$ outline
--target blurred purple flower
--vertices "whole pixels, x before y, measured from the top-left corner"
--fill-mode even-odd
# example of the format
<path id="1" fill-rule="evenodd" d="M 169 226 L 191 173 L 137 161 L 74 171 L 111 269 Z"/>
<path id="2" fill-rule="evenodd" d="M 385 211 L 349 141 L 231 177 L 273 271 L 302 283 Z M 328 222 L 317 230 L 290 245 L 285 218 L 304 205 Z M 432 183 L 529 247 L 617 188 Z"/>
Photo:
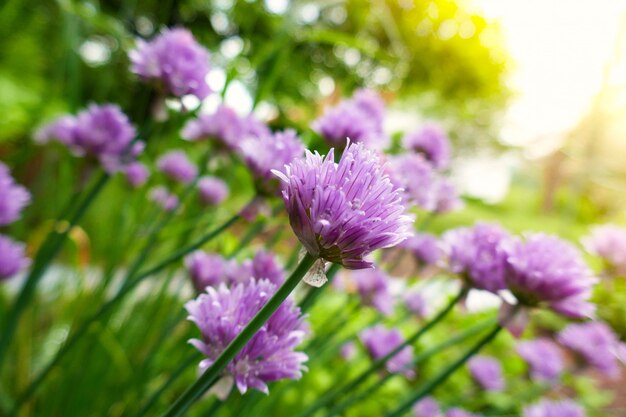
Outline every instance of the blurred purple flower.
<path id="1" fill-rule="evenodd" d="M 195 164 L 189 160 L 186 153 L 181 150 L 173 150 L 164 154 L 158 159 L 156 163 L 159 170 L 172 180 L 186 184 L 191 183 L 195 178 L 197 176 L 198 170 Z"/>
<path id="2" fill-rule="evenodd" d="M 585 417 L 585 413 L 582 407 L 570 400 L 555 401 L 543 400 L 541 402 L 524 408 L 523 413 L 523 417 Z"/>
<path id="3" fill-rule="evenodd" d="M 138 40 L 136 48 L 129 52 L 131 63 L 131 71 L 145 81 L 156 81 L 168 94 L 178 97 L 190 94 L 200 99 L 204 99 L 211 91 L 206 81 L 206 77 L 210 69 L 208 51 L 197 42 L 190 31 L 180 28 L 166 29 L 150 41 Z"/>
<path id="4" fill-rule="evenodd" d="M 226 183 L 219 178 L 206 176 L 201 178 L 200 178 L 197 185 L 201 203 L 208 206 L 216 206 L 223 202 L 229 196 L 229 189 Z"/>
<path id="5" fill-rule="evenodd" d="M 286 272 L 282 264 L 281 264 L 273 253 L 262 250 L 256 253 L 251 263 L 251 271 L 252 277 L 258 280 L 262 279 L 266 279 L 279 287 L 284 281 L 286 276 Z"/>
<path id="6" fill-rule="evenodd" d="M 389 291 L 389 278 L 381 269 L 365 269 L 350 272 L 350 276 L 355 283 L 361 299 L 364 304 L 373 307 L 385 316 L 392 315 L 395 304 L 395 300 Z"/>
<path id="7" fill-rule="evenodd" d="M 304 364 L 308 358 L 306 354 L 295 351 L 296 346 L 302 341 L 306 333 L 306 327 L 299 310 L 289 298 L 278 309 L 228 365 L 225 372 L 234 379 L 235 384 L 242 394 L 251 388 L 265 393 L 269 392 L 267 383 L 283 379 L 299 379 L 305 369 Z M 267 280 L 251 280 L 245 284 L 239 284 L 230 288 L 222 284 L 217 289 L 208 287 L 207 292 L 186 304 L 190 320 L 196 324 L 202 333 L 202 340 L 193 339 L 189 342 L 208 358 L 200 363 L 200 371 L 206 370 L 228 345 L 242 330 L 276 291 L 276 286 Z"/>
<path id="8" fill-rule="evenodd" d="M 402 142 L 405 149 L 421 154 L 437 169 L 446 169 L 450 161 L 450 144 L 449 139 L 446 134 L 440 126 L 434 123 L 427 123 L 417 130 L 407 134 L 403 137 Z"/>
<path id="9" fill-rule="evenodd" d="M 502 373 L 501 365 L 499 361 L 492 357 L 478 355 L 472 358 L 468 363 L 469 370 L 474 380 L 484 389 L 488 391 L 502 391 L 505 386 L 505 382 Z"/>
<path id="10" fill-rule="evenodd" d="M 592 288 L 596 281 L 583 259 L 581 253 L 572 245 L 556 237 L 538 233 L 527 235 L 524 241 L 517 238 L 508 239 L 502 247 L 506 253 L 507 260 L 505 277 L 508 287 L 522 305 L 531 307 L 536 306 L 547 306 L 556 312 L 568 317 L 579 318 L 593 316 L 596 307 L 589 302 Z"/>
<path id="11" fill-rule="evenodd" d="M 457 187 L 446 178 L 440 177 L 435 185 L 435 206 L 434 211 L 441 214 L 455 211 L 463 207 L 463 202 L 458 193 Z"/>
<path id="12" fill-rule="evenodd" d="M 31 202 L 31 196 L 27 189 L 16 183 L 11 175 L 8 167 L 0 161 L 0 226 L 7 225 L 14 222 L 20 218 L 22 210 Z"/>
<path id="13" fill-rule="evenodd" d="M 405 199 L 412 202 L 422 209 L 428 211 L 434 211 L 437 207 L 437 184 L 439 180 L 437 174 L 432 167 L 421 155 L 411 154 L 407 154 L 391 158 L 388 166 L 389 174 L 393 183 L 404 190 Z"/>
<path id="14" fill-rule="evenodd" d="M 549 340 L 544 338 L 540 338 L 534 340 L 524 341 L 517 344 L 517 352 L 528 364 L 530 368 L 530 375 L 534 380 L 543 381 L 555 381 L 562 373 L 565 367 L 561 350 L 556 344 Z"/>
<path id="15" fill-rule="evenodd" d="M 609 266 L 621 273 L 626 273 L 626 228 L 610 224 L 599 226 L 593 228 L 590 235 L 582 239 L 585 248 L 591 253 L 604 259 Z"/>
<path id="16" fill-rule="evenodd" d="M 442 417 L 442 413 L 439 405 L 436 400 L 431 397 L 425 397 L 414 405 L 412 409 L 413 417 Z"/>
<path id="17" fill-rule="evenodd" d="M 169 192 L 166 188 L 162 186 L 158 186 L 151 189 L 149 195 L 150 200 L 154 202 L 164 210 L 167 211 L 171 211 L 175 210 L 178 206 L 179 202 L 179 198 L 175 195 Z"/>
<path id="18" fill-rule="evenodd" d="M 404 297 L 404 301 L 406 306 L 408 310 L 420 318 L 424 318 L 429 312 L 429 307 L 426 299 L 423 293 L 416 289 L 409 289 L 406 293 Z"/>
<path id="19" fill-rule="evenodd" d="M 382 325 L 378 325 L 361 331 L 359 337 L 371 357 L 375 360 L 382 358 L 391 352 L 405 341 L 404 338 L 398 329 L 387 329 Z M 391 373 L 402 373 L 411 379 L 414 375 L 414 371 L 412 370 L 413 352 L 412 346 L 407 346 L 386 362 L 386 369 Z"/>
<path id="20" fill-rule="evenodd" d="M 442 238 L 445 251 L 448 257 L 448 266 L 451 271 L 461 275 L 471 287 L 486 290 L 494 293 L 505 288 L 506 255 L 501 248 L 502 242 L 509 237 L 508 232 L 498 225 L 486 223 L 478 223 L 471 227 L 464 227 L 451 230 L 445 233 Z"/>
<path id="21" fill-rule="evenodd" d="M 147 181 L 149 177 L 150 173 L 147 167 L 143 164 L 139 162 L 130 162 L 124 169 L 127 181 L 132 188 L 138 188 L 144 185 Z"/>
<path id="22" fill-rule="evenodd" d="M 459 408 L 450 408 L 446 413 L 446 417 L 482 417 L 481 415 L 468 412 Z"/>
<path id="23" fill-rule="evenodd" d="M 359 89 L 354 92 L 351 100 L 353 104 L 359 108 L 366 114 L 377 122 L 381 127 L 383 122 L 385 111 L 385 103 L 380 95 L 375 91 L 368 89 Z"/>
<path id="24" fill-rule="evenodd" d="M 425 233 L 416 233 L 415 235 L 408 238 L 400 244 L 400 247 L 411 252 L 421 266 L 434 265 L 438 263 L 443 256 L 443 252 L 437 237 L 433 235 Z"/>
<path id="25" fill-rule="evenodd" d="M 356 346 L 354 342 L 346 342 L 341 346 L 340 351 L 340 355 L 344 360 L 348 361 L 352 359 L 356 356 Z"/>
<path id="26" fill-rule="evenodd" d="M 618 361 L 626 359 L 621 357 L 621 350 L 624 346 L 614 332 L 607 324 L 600 322 L 587 322 L 589 323 L 571 324 L 561 331 L 558 337 L 558 341 L 565 347 L 570 349 L 579 355 L 582 360 L 608 376 L 613 377 L 619 376 L 619 366 Z"/>
<path id="27" fill-rule="evenodd" d="M 16 242 L 4 235 L 0 235 L 0 281 L 10 278 L 18 273 L 22 270 L 30 265 L 30 261 L 25 254 L 25 245 L 22 243 Z"/>
<path id="28" fill-rule="evenodd" d="M 293 230 L 306 249 L 312 256 L 340 264 L 349 269 L 371 268 L 373 264 L 363 258 L 374 250 L 394 246 L 406 239 L 411 233 L 413 219 L 407 214 L 399 192 L 385 174 L 376 155 L 359 144 L 351 144 L 345 149 L 339 163 L 335 163 L 333 150 L 325 157 L 307 151 L 304 158 L 298 158 L 285 168 L 285 172 L 272 171 L 284 181 L 283 195 Z"/>
<path id="29" fill-rule="evenodd" d="M 187 122 L 182 131 L 182 137 L 188 140 L 205 140 L 209 139 L 214 140 L 222 147 L 231 150 L 237 149 L 239 142 L 242 138 L 243 134 L 243 130 L 242 121 L 234 110 L 228 106 L 220 105 L 213 114 L 200 114 L 198 117 Z"/>

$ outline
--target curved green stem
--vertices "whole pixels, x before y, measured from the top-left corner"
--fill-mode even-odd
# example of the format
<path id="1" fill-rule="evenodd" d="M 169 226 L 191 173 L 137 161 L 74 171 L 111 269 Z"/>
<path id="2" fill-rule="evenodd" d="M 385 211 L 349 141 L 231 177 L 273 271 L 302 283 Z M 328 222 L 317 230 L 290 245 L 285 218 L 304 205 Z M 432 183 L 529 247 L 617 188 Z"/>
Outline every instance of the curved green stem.
<path id="1" fill-rule="evenodd" d="M 273 314 L 290 294 L 308 271 L 315 261 L 313 257 L 307 253 L 301 261 L 297 268 L 272 297 L 243 330 L 226 348 L 215 361 L 192 386 L 181 395 L 163 416 L 166 417 L 178 417 L 184 415 L 191 405 L 203 395 L 217 380 L 225 368 L 234 358 L 237 354 Z"/>

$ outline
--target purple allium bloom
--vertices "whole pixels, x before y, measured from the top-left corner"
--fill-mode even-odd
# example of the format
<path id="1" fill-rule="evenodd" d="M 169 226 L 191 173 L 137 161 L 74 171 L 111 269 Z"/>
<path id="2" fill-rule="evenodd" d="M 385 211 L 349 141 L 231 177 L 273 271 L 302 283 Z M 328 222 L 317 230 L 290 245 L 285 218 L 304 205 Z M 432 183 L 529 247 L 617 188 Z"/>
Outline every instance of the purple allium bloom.
<path id="1" fill-rule="evenodd" d="M 565 369 L 562 353 L 558 346 L 550 340 L 543 338 L 533 340 L 520 342 L 516 347 L 517 352 L 528 364 L 530 368 L 530 375 L 534 380 L 543 381 L 553 381 L 557 379 Z"/>
<path id="2" fill-rule="evenodd" d="M 433 235 L 425 233 L 416 233 L 415 235 L 408 238 L 400 244 L 401 247 L 411 252 L 420 265 L 433 265 L 437 264 L 444 254 L 441 248 L 437 237 Z"/>
<path id="3" fill-rule="evenodd" d="M 275 195 L 280 189 L 280 182 L 276 176 L 272 174 L 272 170 L 281 170 L 284 166 L 290 164 L 294 159 L 303 157 L 305 147 L 294 130 L 290 129 L 282 132 L 278 132 L 271 135 L 255 136 L 249 136 L 241 142 L 239 151 L 243 159 L 253 175 L 257 190 L 266 195 Z"/>
<path id="4" fill-rule="evenodd" d="M 150 200 L 154 202 L 161 207 L 164 211 L 171 211 L 175 210 L 178 206 L 179 200 L 177 196 L 169 192 L 166 188 L 162 186 L 158 186 L 151 189 L 149 195 Z"/>
<path id="5" fill-rule="evenodd" d="M 388 316 L 392 314 L 396 302 L 389 291 L 389 278 L 381 269 L 364 269 L 364 270 L 352 271 L 350 274 L 352 279 L 355 283 L 360 296 L 364 304 L 372 306 L 382 314 Z"/>
<path id="6" fill-rule="evenodd" d="M 601 372 L 609 376 L 614 377 L 619 375 L 619 369 L 618 360 L 624 360 L 620 356 L 620 351 L 622 348 L 622 344 L 617 336 L 609 326 L 602 322 L 589 322 L 580 324 L 571 324 L 561 331 L 558 337 L 559 343 L 580 355 L 581 359 Z"/>
<path id="7" fill-rule="evenodd" d="M 592 316 L 596 307 L 588 301 L 591 294 L 592 288 L 596 281 L 583 259 L 581 253 L 572 245 L 556 237 L 537 233 L 527 235 L 524 241 L 516 238 L 507 240 L 503 246 L 507 259 L 505 277 L 508 287 L 522 305 L 529 306 L 547 306 L 556 312 L 568 317 L 579 318 Z"/>
<path id="8" fill-rule="evenodd" d="M 497 224 L 478 223 L 471 227 L 464 227 L 451 230 L 445 233 L 442 238 L 448 258 L 449 269 L 453 272 L 461 275 L 471 287 L 486 290 L 494 293 L 506 288 L 504 275 L 506 268 L 506 256 L 501 247 L 505 239 L 509 238 L 509 233 Z"/>
<path id="9" fill-rule="evenodd" d="M 187 184 L 193 181 L 197 175 L 198 171 L 196 165 L 189 160 L 185 152 L 181 150 L 173 150 L 162 155 L 157 161 L 157 168 L 168 177 L 176 181 Z"/>
<path id="10" fill-rule="evenodd" d="M 281 263 L 277 260 L 276 256 L 270 252 L 266 251 L 258 251 L 252 260 L 251 265 L 251 275 L 258 280 L 262 279 L 266 279 L 278 286 L 284 282 L 286 275 L 284 268 Z"/>
<path id="11" fill-rule="evenodd" d="M 227 274 L 225 270 L 229 268 L 227 262 L 222 256 L 215 254 L 211 254 L 201 251 L 196 251 L 184 258 L 184 264 L 192 279 L 194 286 L 197 291 L 204 291 L 207 286 L 216 287 L 222 283 L 227 282 L 225 278 Z"/>
<path id="12" fill-rule="evenodd" d="M 294 350 L 303 339 L 306 333 L 306 327 L 299 310 L 291 299 L 287 299 L 230 363 L 226 368 L 225 373 L 233 378 L 240 392 L 244 393 L 250 388 L 268 393 L 267 382 L 283 379 L 297 379 L 301 377 L 305 362 L 308 358 L 306 354 Z M 208 357 L 200 363 L 200 371 L 206 370 L 258 312 L 276 291 L 276 286 L 267 280 L 253 280 L 245 284 L 239 284 L 229 288 L 223 284 L 216 289 L 210 287 L 196 299 L 187 303 L 186 308 L 190 315 L 189 319 L 197 325 L 202 334 L 202 340 L 193 339 L 189 342 Z"/>
<path id="13" fill-rule="evenodd" d="M 296 235 L 311 255 L 331 262 L 338 263 L 349 269 L 360 269 L 373 267 L 372 263 L 363 258 L 376 249 L 395 246 L 410 235 L 413 219 L 405 213 L 405 208 L 399 191 L 384 172 L 375 153 L 358 144 L 350 144 L 345 150 L 339 162 L 334 163 L 334 149 L 325 157 L 307 151 L 305 157 L 297 159 L 285 168 L 285 173 L 274 171 L 285 183 L 283 194 L 291 225 Z"/>
<path id="14" fill-rule="evenodd" d="M 352 359 L 356 356 L 356 344 L 353 342 L 346 342 L 341 346 L 340 351 L 340 355 L 343 359 L 348 361 Z"/>
<path id="15" fill-rule="evenodd" d="M 448 167 L 450 160 L 450 144 L 449 139 L 441 127 L 434 123 L 427 123 L 420 129 L 404 136 L 402 140 L 404 148 L 421 154 L 437 169 L 444 169 Z"/>
<path id="16" fill-rule="evenodd" d="M 429 311 L 428 304 L 422 292 L 416 289 L 409 289 L 404 297 L 404 301 L 406 306 L 408 310 L 417 316 L 421 318 L 425 317 Z"/>
<path id="17" fill-rule="evenodd" d="M 442 413 L 439 405 L 436 400 L 431 397 L 426 397 L 419 401 L 413 406 L 412 411 L 414 417 L 442 417 Z"/>
<path id="18" fill-rule="evenodd" d="M 586 237 L 582 240 L 585 247 L 589 252 L 604 259 L 609 266 L 622 273 L 626 272 L 626 228 L 610 224 L 599 226 L 593 228 L 590 235 Z"/>
<path id="19" fill-rule="evenodd" d="M 7 225 L 14 222 L 20 218 L 23 208 L 29 204 L 31 200 L 30 193 L 22 186 L 16 183 L 11 175 L 8 167 L 0 161 L 0 226 Z"/>
<path id="20" fill-rule="evenodd" d="M 437 201 L 437 188 L 438 178 L 437 174 L 432 167 L 421 155 L 411 154 L 399 156 L 390 159 L 389 170 L 391 179 L 395 185 L 402 188 L 405 194 L 405 199 L 414 203 L 423 210 L 432 211 L 436 209 Z"/>
<path id="21" fill-rule="evenodd" d="M 0 281 L 7 279 L 15 275 L 30 264 L 30 260 L 25 255 L 25 245 L 14 241 L 6 236 L 0 235 Z"/>
<path id="22" fill-rule="evenodd" d="M 71 144 L 74 138 L 76 125 L 77 121 L 75 117 L 70 115 L 66 115 L 60 117 L 38 129 L 34 136 L 37 143 L 44 144 L 52 140 L 56 140 L 67 146 Z"/>
<path id="23" fill-rule="evenodd" d="M 441 214 L 451 212 L 459 209 L 463 207 L 463 202 L 458 193 L 456 186 L 446 178 L 439 178 L 435 186 L 435 207 L 434 211 Z"/>
<path id="24" fill-rule="evenodd" d="M 473 379 L 484 389 L 488 391 L 500 391 L 504 389 L 505 385 L 500 362 L 496 359 L 492 357 L 484 356 L 474 356 L 469 362 L 468 366 Z"/>
<path id="25" fill-rule="evenodd" d="M 358 335 L 371 357 L 375 360 L 377 360 L 385 356 L 405 342 L 404 338 L 398 329 L 387 329 L 382 325 L 378 325 L 364 330 Z M 412 369 L 413 353 L 413 346 L 407 346 L 386 362 L 386 369 L 391 373 L 402 373 L 411 378 L 415 375 Z"/>
<path id="26" fill-rule="evenodd" d="M 368 89 L 360 89 L 355 91 L 351 100 L 353 104 L 359 108 L 370 117 L 375 120 L 382 126 L 385 110 L 385 103 L 380 95 L 375 91 Z"/>
<path id="27" fill-rule="evenodd" d="M 124 172 L 126 176 L 127 181 L 131 187 L 135 188 L 139 188 L 145 184 L 149 177 L 150 173 L 147 167 L 143 164 L 135 161 L 130 163 L 124 168 Z"/>
<path id="28" fill-rule="evenodd" d="M 543 400 L 540 402 L 531 406 L 525 407 L 523 411 L 523 417 L 585 417 L 585 413 L 582 407 L 570 400 L 555 401 Z"/>
<path id="29" fill-rule="evenodd" d="M 199 179 L 197 186 L 198 188 L 200 199 L 203 205 L 215 206 L 218 205 L 228 197 L 229 193 L 229 189 L 226 183 L 219 178 L 206 176 Z"/>
<path id="30" fill-rule="evenodd" d="M 222 147 L 231 150 L 237 149 L 242 138 L 243 134 L 243 130 L 242 121 L 234 110 L 228 106 L 220 105 L 213 114 L 200 114 L 197 119 L 193 119 L 187 122 L 182 131 L 182 137 L 188 140 L 204 140 L 209 139 L 214 140 Z"/>
<path id="31" fill-rule="evenodd" d="M 446 417 L 482 417 L 481 415 L 468 412 L 459 408 L 450 408 L 446 413 Z"/>
<path id="32" fill-rule="evenodd" d="M 156 81 L 167 93 L 177 97 L 191 94 L 202 100 L 211 92 L 206 80 L 210 68 L 208 51 L 196 41 L 191 32 L 181 28 L 165 30 L 149 42 L 138 40 L 136 49 L 132 50 L 129 54 L 132 66 L 130 70 L 145 81 Z"/>

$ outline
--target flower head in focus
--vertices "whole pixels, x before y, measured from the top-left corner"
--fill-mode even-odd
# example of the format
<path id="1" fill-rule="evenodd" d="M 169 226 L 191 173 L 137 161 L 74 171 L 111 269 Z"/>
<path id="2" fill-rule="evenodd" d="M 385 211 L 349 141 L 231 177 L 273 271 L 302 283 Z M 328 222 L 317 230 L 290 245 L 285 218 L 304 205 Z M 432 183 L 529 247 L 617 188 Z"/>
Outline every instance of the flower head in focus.
<path id="1" fill-rule="evenodd" d="M 345 150 L 339 162 L 335 164 L 333 150 L 325 157 L 307 151 L 305 157 L 294 160 L 283 172 L 273 171 L 284 183 L 283 196 L 292 228 L 308 252 L 313 256 L 331 262 L 338 263 L 349 269 L 360 269 L 373 267 L 372 263 L 364 259 L 368 254 L 377 249 L 395 246 L 410 235 L 413 219 L 406 214 L 400 193 L 384 172 L 376 155 L 361 144 L 351 144 Z"/>
<path id="2" fill-rule="evenodd" d="M 596 281 L 588 267 L 585 263 L 580 252 L 572 245 L 556 237 L 537 233 L 527 235 L 525 240 L 514 238 L 509 239 L 502 246 L 506 256 L 506 268 L 505 279 L 508 287 L 515 296 L 520 304 L 527 307 L 546 306 L 558 313 L 568 317 L 577 318 L 592 316 L 595 310 L 595 306 L 589 302 L 592 288 Z"/>
<path id="3" fill-rule="evenodd" d="M 186 95 L 193 95 L 202 100 L 209 95 L 210 89 L 206 81 L 206 77 L 210 69 L 208 51 L 197 42 L 190 31 L 180 28 L 174 29 L 166 29 L 149 42 L 138 40 L 136 48 L 129 53 L 131 64 L 131 71 L 145 81 L 156 82 L 167 94 L 178 97 Z"/>
<path id="4" fill-rule="evenodd" d="M 299 310 L 291 299 L 287 299 L 226 367 L 225 376 L 233 379 L 237 387 L 242 394 L 249 389 L 255 389 L 265 393 L 269 392 L 267 383 L 283 379 L 299 379 L 305 369 L 304 364 L 308 358 L 305 353 L 294 351 L 306 335 L 306 327 Z M 256 314 L 276 291 L 276 286 L 267 280 L 258 281 L 253 279 L 244 284 L 238 284 L 230 288 L 223 284 L 216 288 L 207 287 L 207 291 L 185 305 L 191 319 L 201 331 L 202 340 L 193 339 L 189 342 L 207 357 L 200 364 L 201 371 L 207 369 Z"/>
<path id="5" fill-rule="evenodd" d="M 25 244 L 16 242 L 9 238 L 3 235 L 0 235 L 0 281 L 13 277 L 15 275 L 25 268 L 29 266 L 30 261 L 25 254 Z"/>
<path id="6" fill-rule="evenodd" d="M 413 417 L 442 417 L 442 413 L 439 405 L 436 400 L 431 397 L 426 397 L 419 401 L 413 406 L 412 411 Z"/>
<path id="7" fill-rule="evenodd" d="M 382 325 L 378 325 L 364 330 L 358 336 L 371 357 L 375 360 L 382 358 L 391 352 L 404 342 L 404 338 L 398 329 L 387 329 Z M 414 375 L 414 371 L 412 370 L 413 352 L 412 346 L 407 346 L 386 362 L 386 369 L 391 373 L 402 373 L 411 379 Z"/>
<path id="8" fill-rule="evenodd" d="M 433 165 L 436 169 L 446 169 L 450 161 L 450 144 L 449 139 L 441 127 L 434 123 L 427 123 L 421 128 L 404 136 L 402 142 L 405 149 L 418 153 L 423 155 L 427 161 Z"/>
<path id="9" fill-rule="evenodd" d="M 486 356 L 474 356 L 468 363 L 469 370 L 474 380 L 484 389 L 488 391 L 502 391 L 506 385 L 502 374 L 502 369 L 499 361 L 494 358 Z"/>
<path id="10" fill-rule="evenodd" d="M 31 196 L 27 189 L 16 183 L 11 175 L 8 167 L 0 161 L 0 226 L 11 224 L 20 218 L 22 210 L 31 202 Z"/>
<path id="11" fill-rule="evenodd" d="M 534 380 L 543 381 L 553 381 L 557 379 L 565 369 L 562 353 L 558 346 L 550 340 L 543 338 L 533 340 L 520 342 L 516 347 L 517 352 L 528 364 L 530 368 L 530 375 Z"/>
<path id="12" fill-rule="evenodd" d="M 626 273 L 626 228 L 610 224 L 594 227 L 590 235 L 582 239 L 585 248 L 591 253 L 602 258 L 607 263 L 609 267 L 620 273 Z"/>
<path id="13" fill-rule="evenodd" d="M 164 154 L 158 159 L 156 163 L 159 170 L 172 180 L 185 184 L 191 183 L 195 178 L 197 176 L 198 170 L 195 164 L 191 162 L 184 151 L 180 150 L 173 150 Z"/>
<path id="14" fill-rule="evenodd" d="M 383 316 L 388 316 L 392 314 L 395 305 L 395 301 L 389 290 L 389 278 L 381 269 L 365 269 L 350 272 L 350 277 L 355 283 L 361 299 L 365 305 L 370 305 L 380 312 Z"/>
<path id="15" fill-rule="evenodd" d="M 523 417 L 585 417 L 585 413 L 582 407 L 570 400 L 555 401 L 543 400 L 538 403 L 524 408 L 523 413 Z"/>
<path id="16" fill-rule="evenodd" d="M 206 176 L 199 179 L 197 185 L 201 203 L 208 206 L 216 206 L 223 202 L 229 196 L 229 189 L 226 183 L 220 179 L 215 177 Z"/>

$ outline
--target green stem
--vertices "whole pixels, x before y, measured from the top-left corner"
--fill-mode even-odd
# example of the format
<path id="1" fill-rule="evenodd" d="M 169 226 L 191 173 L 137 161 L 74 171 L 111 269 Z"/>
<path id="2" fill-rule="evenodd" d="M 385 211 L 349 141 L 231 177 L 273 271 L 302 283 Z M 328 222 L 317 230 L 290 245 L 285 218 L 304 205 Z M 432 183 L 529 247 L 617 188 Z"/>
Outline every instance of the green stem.
<path id="1" fill-rule="evenodd" d="M 51 231 L 35 256 L 34 265 L 29 274 L 20 292 L 16 301 L 8 315 L 0 344 L 0 363 L 5 363 L 4 356 L 13 337 L 21 316 L 34 294 L 37 285 L 43 276 L 52 260 L 59 252 L 69 232 L 79 221 L 100 192 L 107 183 L 110 177 L 107 173 L 103 173 L 84 199 L 79 205 L 72 217 L 70 218 L 68 226 L 60 233 L 55 230 Z"/>
<path id="2" fill-rule="evenodd" d="M 321 293 L 323 289 L 331 284 L 335 276 L 338 272 L 342 265 L 335 263 L 334 262 L 326 273 L 328 281 L 325 285 L 320 288 L 311 287 L 308 291 L 306 295 L 302 300 L 299 305 L 300 308 L 303 313 L 307 312 L 313 305 L 318 297 Z"/>
<path id="3" fill-rule="evenodd" d="M 291 293 L 311 267 L 316 259 L 307 253 L 291 276 L 289 277 L 272 297 L 243 330 L 226 348 L 215 361 L 209 369 L 188 389 L 180 396 L 164 415 L 164 417 L 178 417 L 184 415 L 191 405 L 203 395 L 217 380 L 226 366 L 232 361 L 237 354 L 247 343 L 280 306 L 283 302 Z"/>
<path id="4" fill-rule="evenodd" d="M 468 360 L 482 349 L 486 345 L 493 340 L 502 329 L 502 325 L 498 324 L 485 336 L 463 355 L 425 384 L 406 400 L 396 409 L 386 414 L 385 417 L 400 417 L 409 411 L 414 404 L 428 395 L 437 387 L 444 382 L 458 369 L 465 364 Z"/>
<path id="5" fill-rule="evenodd" d="M 356 388 L 366 381 L 369 377 L 384 366 L 386 362 L 397 354 L 407 346 L 415 342 L 443 319 L 467 293 L 467 289 L 463 288 L 456 297 L 451 300 L 446 307 L 403 343 L 387 354 L 372 363 L 369 368 L 364 371 L 350 382 L 336 391 L 330 390 L 323 395 L 314 403 L 297 416 L 300 417 L 308 417 L 312 415 L 319 409 L 327 405 L 342 395 Z"/>

